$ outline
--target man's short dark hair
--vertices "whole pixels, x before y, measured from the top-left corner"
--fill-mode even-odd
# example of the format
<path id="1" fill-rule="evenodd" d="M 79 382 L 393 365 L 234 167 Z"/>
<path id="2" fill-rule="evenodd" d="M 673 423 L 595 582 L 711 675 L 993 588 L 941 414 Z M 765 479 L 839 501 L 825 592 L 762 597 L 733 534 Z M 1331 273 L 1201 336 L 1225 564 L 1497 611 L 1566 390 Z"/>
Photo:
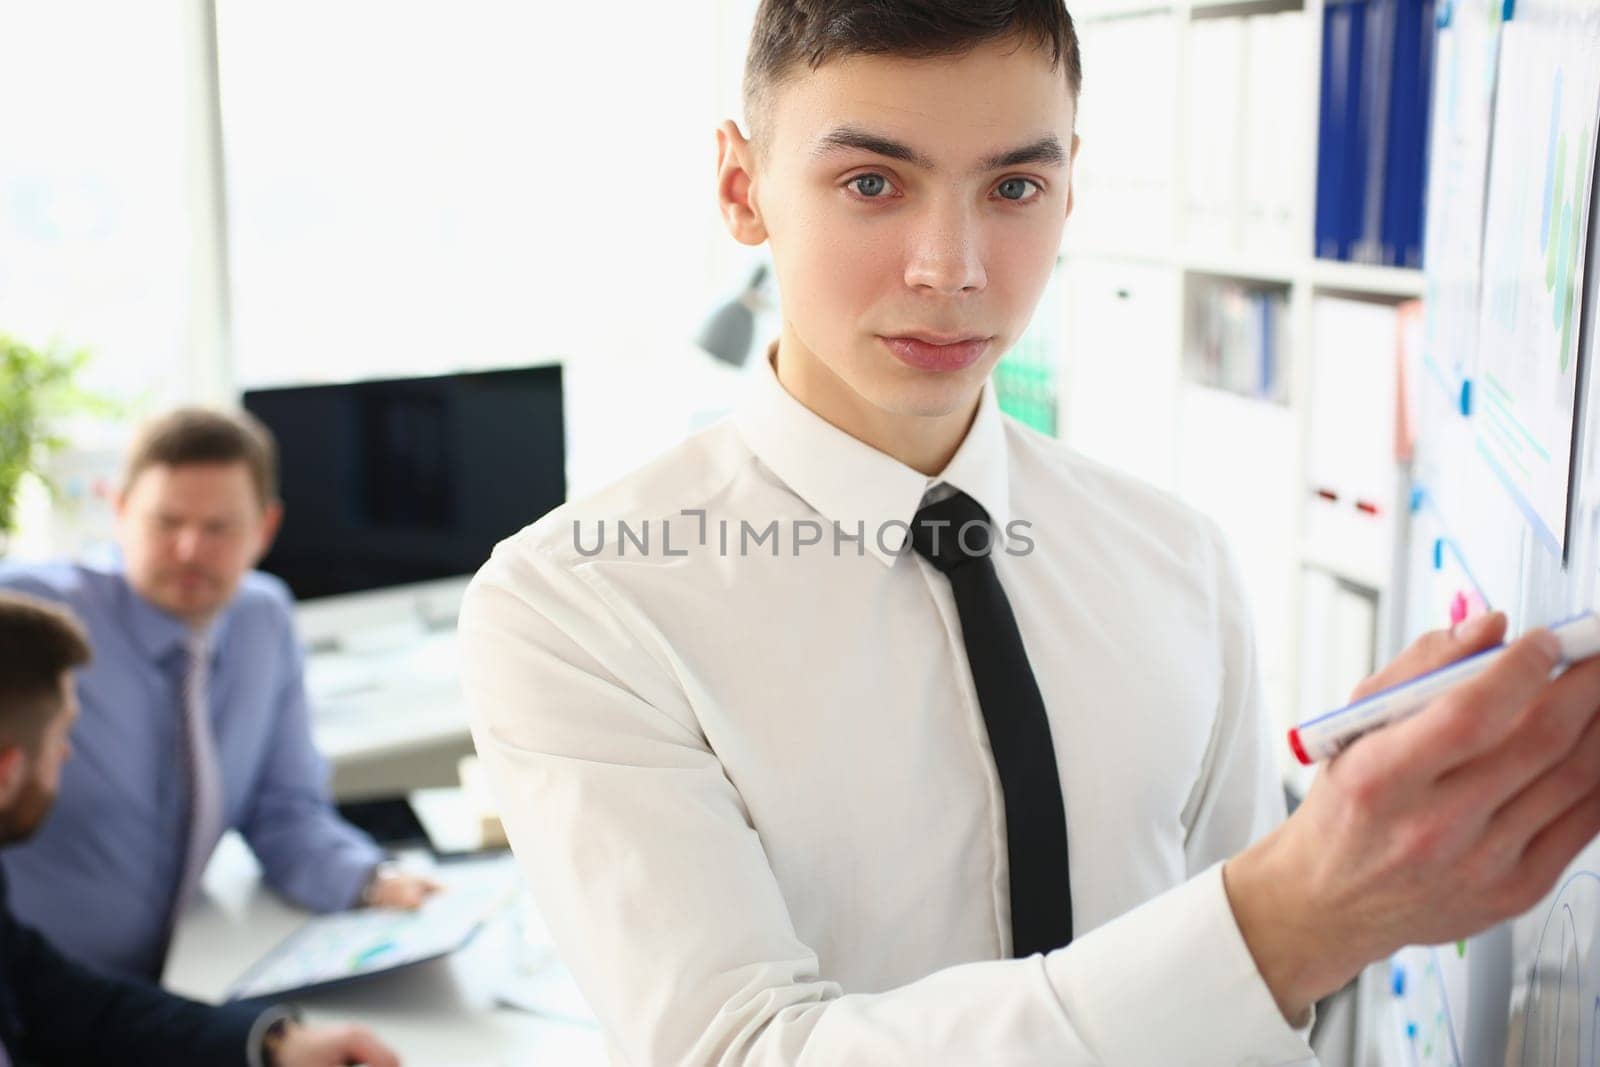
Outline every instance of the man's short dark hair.
<path id="1" fill-rule="evenodd" d="M 276 443 L 267 427 L 247 412 L 214 410 L 200 407 L 183 407 L 161 415 L 139 427 L 125 464 L 122 486 L 125 492 L 146 469 L 159 466 L 175 467 L 193 464 L 245 464 L 261 505 L 266 506 L 278 502 L 279 492 Z"/>
<path id="2" fill-rule="evenodd" d="M 0 592 L 0 744 L 19 744 L 30 748 L 37 743 L 46 724 L 62 711 L 61 679 L 67 672 L 90 661 L 90 645 L 83 627 L 67 610 L 47 601 L 18 593 Z"/>
<path id="3" fill-rule="evenodd" d="M 1063 0 L 762 0 L 755 19 L 744 75 L 744 103 L 751 136 L 759 142 L 773 92 L 802 64 L 813 71 L 829 60 L 858 55 L 887 55 L 916 58 L 960 55 L 986 42 L 1012 39 L 1044 49 L 1053 67 L 1062 70 L 1074 101 L 1080 95 L 1082 79 L 1081 58 L 1075 26 Z"/>

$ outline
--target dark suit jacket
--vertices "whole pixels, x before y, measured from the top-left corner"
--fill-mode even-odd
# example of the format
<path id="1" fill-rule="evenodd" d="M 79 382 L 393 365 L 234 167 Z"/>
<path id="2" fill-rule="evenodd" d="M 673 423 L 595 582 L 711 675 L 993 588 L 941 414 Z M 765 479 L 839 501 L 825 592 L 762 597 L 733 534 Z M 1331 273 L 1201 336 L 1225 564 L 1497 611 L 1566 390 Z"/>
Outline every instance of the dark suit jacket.
<path id="1" fill-rule="evenodd" d="M 263 1005 L 242 1003 L 213 1007 L 188 1000 L 148 984 L 102 976 L 65 958 L 34 930 L 16 921 L 7 907 L 4 874 L 0 869 L 0 1039 L 15 1065 L 160 1065 L 164 1067 L 213 1067 L 250 1062 L 246 1041 Z"/>

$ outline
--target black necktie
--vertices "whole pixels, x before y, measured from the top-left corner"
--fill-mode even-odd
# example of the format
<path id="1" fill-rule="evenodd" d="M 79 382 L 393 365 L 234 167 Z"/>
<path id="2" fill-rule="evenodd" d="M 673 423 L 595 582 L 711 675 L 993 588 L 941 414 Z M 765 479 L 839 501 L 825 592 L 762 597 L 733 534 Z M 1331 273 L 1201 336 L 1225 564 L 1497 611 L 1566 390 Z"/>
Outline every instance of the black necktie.
<path id="1" fill-rule="evenodd" d="M 1014 616 L 990 556 L 994 533 L 987 513 L 971 496 L 960 493 L 920 508 L 911 527 L 914 549 L 950 579 L 974 683 L 1002 787 L 1005 808 L 1014 956 L 1020 958 L 1066 945 L 1072 937 L 1068 847 L 1063 801 L 1047 715 Z"/>

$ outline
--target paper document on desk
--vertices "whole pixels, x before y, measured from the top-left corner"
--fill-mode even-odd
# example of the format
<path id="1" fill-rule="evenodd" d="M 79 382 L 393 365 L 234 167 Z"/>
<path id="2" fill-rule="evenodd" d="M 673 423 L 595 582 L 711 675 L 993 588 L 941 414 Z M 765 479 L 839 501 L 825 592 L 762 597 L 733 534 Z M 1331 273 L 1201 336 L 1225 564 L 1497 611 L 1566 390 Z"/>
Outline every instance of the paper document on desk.
<path id="1" fill-rule="evenodd" d="M 505 1006 L 559 1020 L 593 1026 L 598 1026 L 598 1020 L 589 1004 L 583 998 L 574 978 L 552 949 L 546 946 L 532 950 L 531 955 L 496 992 L 496 1000 Z"/>
<path id="2" fill-rule="evenodd" d="M 443 957 L 465 946 L 489 920 L 501 912 L 513 898 L 519 883 L 516 869 L 509 857 L 479 864 L 453 865 L 429 873 L 446 885 L 444 891 L 430 898 L 415 912 L 387 909 L 367 909 L 313 917 L 237 979 L 226 995 L 229 1000 L 258 997 L 277 997 L 313 990 Z"/>

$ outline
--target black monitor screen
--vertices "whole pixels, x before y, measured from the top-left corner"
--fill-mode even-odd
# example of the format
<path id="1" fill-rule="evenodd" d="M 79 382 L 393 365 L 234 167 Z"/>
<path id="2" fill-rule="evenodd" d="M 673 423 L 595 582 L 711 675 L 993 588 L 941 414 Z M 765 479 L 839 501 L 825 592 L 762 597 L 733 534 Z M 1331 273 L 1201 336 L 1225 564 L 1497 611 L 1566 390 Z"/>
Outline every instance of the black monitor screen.
<path id="1" fill-rule="evenodd" d="M 493 546 L 565 500 L 565 453 L 561 368 L 554 365 L 492 372 L 247 391 L 243 406 L 271 429 L 279 445 L 284 524 L 261 568 L 284 579 L 298 598 L 308 599 L 470 574 L 486 560 Z"/>

